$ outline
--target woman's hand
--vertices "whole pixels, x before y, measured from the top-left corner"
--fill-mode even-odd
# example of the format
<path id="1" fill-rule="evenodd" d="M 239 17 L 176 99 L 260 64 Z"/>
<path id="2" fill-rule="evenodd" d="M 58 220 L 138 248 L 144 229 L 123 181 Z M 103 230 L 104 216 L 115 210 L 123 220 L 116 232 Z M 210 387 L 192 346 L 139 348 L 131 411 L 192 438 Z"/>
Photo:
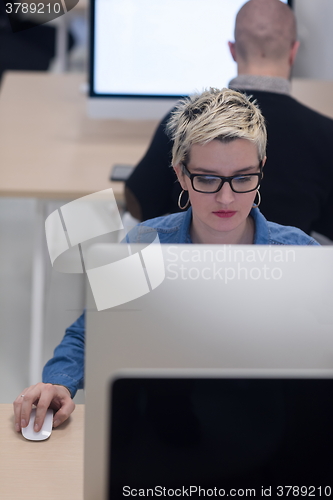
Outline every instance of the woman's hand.
<path id="1" fill-rule="evenodd" d="M 57 427 L 66 420 L 75 409 L 75 405 L 67 388 L 61 385 L 39 383 L 23 390 L 13 403 L 15 419 L 15 428 L 17 432 L 28 425 L 33 404 L 37 406 L 34 429 L 37 433 L 41 429 L 48 407 L 56 410 L 53 420 L 53 428 Z"/>

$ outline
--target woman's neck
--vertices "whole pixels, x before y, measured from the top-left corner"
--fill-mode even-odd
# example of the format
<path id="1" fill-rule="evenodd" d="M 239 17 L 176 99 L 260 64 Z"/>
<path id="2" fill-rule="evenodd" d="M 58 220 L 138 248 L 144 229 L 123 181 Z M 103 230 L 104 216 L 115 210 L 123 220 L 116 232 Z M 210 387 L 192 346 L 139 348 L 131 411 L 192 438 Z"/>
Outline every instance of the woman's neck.
<path id="1" fill-rule="evenodd" d="M 199 243 L 204 244 L 253 244 L 254 240 L 255 227 L 253 218 L 249 215 L 242 226 L 238 227 L 232 231 L 215 231 L 205 225 L 200 224 L 200 221 L 196 221 L 194 215 L 193 217 L 190 229 L 191 240 L 195 244 Z"/>

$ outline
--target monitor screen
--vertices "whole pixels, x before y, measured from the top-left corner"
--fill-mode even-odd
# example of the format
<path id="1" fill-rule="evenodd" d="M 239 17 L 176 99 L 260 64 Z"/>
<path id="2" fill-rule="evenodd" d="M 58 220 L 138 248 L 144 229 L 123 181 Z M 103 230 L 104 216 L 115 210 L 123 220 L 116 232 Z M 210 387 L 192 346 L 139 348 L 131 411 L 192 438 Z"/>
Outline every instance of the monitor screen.
<path id="1" fill-rule="evenodd" d="M 107 96 L 128 97 L 162 97 L 177 98 L 211 86 L 219 88 L 227 87 L 229 82 L 236 74 L 236 65 L 230 55 L 227 42 L 232 41 L 236 14 L 245 0 L 176 0 L 92 0 L 91 25 L 90 96 L 99 97 Z"/>

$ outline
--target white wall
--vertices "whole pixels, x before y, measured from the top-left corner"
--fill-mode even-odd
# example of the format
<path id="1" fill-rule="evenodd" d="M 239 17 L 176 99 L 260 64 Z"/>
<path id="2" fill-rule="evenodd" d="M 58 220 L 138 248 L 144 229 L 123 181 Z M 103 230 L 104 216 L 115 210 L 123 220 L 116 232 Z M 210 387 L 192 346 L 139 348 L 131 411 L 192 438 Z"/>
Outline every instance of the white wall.
<path id="1" fill-rule="evenodd" d="M 294 10 L 296 15 L 298 26 L 298 37 L 301 43 L 299 51 L 294 68 L 293 76 L 319 79 L 326 80 L 333 80 L 333 0 L 294 0 Z"/>

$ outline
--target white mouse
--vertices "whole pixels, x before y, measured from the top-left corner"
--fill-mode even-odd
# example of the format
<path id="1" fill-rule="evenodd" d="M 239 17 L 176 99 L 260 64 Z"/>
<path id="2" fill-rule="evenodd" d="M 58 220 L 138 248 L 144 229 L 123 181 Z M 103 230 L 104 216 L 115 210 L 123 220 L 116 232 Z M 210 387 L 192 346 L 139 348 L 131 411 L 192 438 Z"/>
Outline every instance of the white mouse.
<path id="1" fill-rule="evenodd" d="M 52 432 L 53 418 L 53 409 L 48 409 L 41 429 L 37 432 L 34 431 L 34 424 L 36 412 L 36 408 L 33 408 L 31 412 L 30 418 L 28 426 L 22 429 L 22 434 L 26 439 L 31 440 L 39 441 L 40 440 L 44 440 L 49 438 Z"/>

